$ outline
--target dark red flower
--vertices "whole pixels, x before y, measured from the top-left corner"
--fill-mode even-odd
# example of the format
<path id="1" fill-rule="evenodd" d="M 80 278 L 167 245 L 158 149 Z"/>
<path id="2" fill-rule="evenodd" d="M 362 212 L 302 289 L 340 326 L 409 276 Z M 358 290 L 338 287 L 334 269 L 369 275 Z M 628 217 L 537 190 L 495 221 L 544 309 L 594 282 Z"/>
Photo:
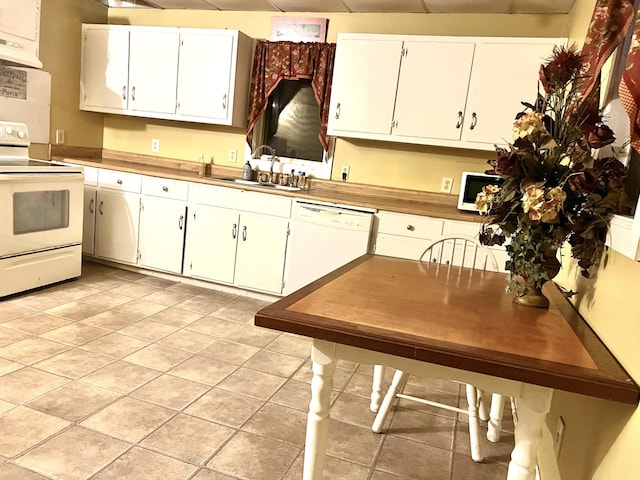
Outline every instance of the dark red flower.
<path id="1" fill-rule="evenodd" d="M 597 176 L 602 178 L 607 188 L 622 188 L 624 185 L 628 176 L 628 168 L 617 159 L 610 157 L 599 159 L 594 160 L 594 170 Z"/>
<path id="2" fill-rule="evenodd" d="M 485 172 L 486 174 L 501 175 L 511 175 L 517 171 L 519 167 L 519 159 L 516 153 L 508 151 L 500 151 L 496 159 L 489 160 L 486 162 L 494 168 Z"/>
<path id="3" fill-rule="evenodd" d="M 550 90 L 547 79 L 545 74 L 545 70 L 544 65 L 541 65 L 539 71 L 539 81 L 543 88 L 546 93 L 549 93 Z"/>
<path id="4" fill-rule="evenodd" d="M 545 65 L 541 66 L 546 82 L 550 85 L 555 86 L 560 85 L 564 85 L 578 76 L 582 68 L 584 57 L 578 52 L 577 45 L 573 44 L 569 48 L 563 45 L 559 46 L 554 46 L 552 55 Z"/>
<path id="5" fill-rule="evenodd" d="M 588 145 L 592 148 L 601 148 L 614 142 L 616 138 L 613 131 L 606 125 L 602 123 L 595 124 L 583 124 L 583 130 L 585 134 L 585 139 Z"/>
<path id="6" fill-rule="evenodd" d="M 588 169 L 573 175 L 569 179 L 569 185 L 572 191 L 579 193 L 591 193 L 595 191 L 598 185 L 598 179 L 595 173 L 590 169 Z"/>

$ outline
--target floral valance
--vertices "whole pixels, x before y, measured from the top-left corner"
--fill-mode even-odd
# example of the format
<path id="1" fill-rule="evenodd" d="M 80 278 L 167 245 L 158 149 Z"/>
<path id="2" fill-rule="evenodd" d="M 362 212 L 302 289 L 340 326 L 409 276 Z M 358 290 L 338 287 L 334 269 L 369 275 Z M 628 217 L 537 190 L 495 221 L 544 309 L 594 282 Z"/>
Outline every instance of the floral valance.
<path id="1" fill-rule="evenodd" d="M 281 80 L 310 79 L 316 100 L 320 108 L 321 124 L 319 139 L 324 148 L 328 147 L 327 131 L 328 113 L 336 45 L 328 43 L 299 43 L 286 41 L 280 42 L 258 41 L 256 47 L 253 65 L 250 90 L 247 135 L 247 141 L 251 146 L 253 137 L 253 129 L 258 118 L 266 109 L 268 98 Z"/>

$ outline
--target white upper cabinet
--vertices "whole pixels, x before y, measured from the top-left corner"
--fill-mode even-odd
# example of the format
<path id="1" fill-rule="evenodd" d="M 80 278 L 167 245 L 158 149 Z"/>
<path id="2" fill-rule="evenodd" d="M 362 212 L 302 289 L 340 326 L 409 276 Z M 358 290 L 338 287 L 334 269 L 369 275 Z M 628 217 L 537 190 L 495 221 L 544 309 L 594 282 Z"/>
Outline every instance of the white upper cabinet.
<path id="1" fill-rule="evenodd" d="M 177 114 L 180 119 L 195 121 L 205 120 L 225 125 L 244 126 L 246 122 L 248 87 L 250 78 L 249 63 L 251 47 L 251 40 L 240 32 L 232 30 L 181 29 L 178 75 Z"/>
<path id="2" fill-rule="evenodd" d="M 390 135 L 393 115 L 396 89 L 402 49 L 402 41 L 398 39 L 386 39 L 383 35 L 378 38 L 347 37 L 339 41 L 335 61 L 330 107 L 329 134 L 339 136 L 344 132 L 352 133 L 344 136 L 355 136 L 359 133 Z"/>
<path id="3" fill-rule="evenodd" d="M 39 43 L 41 0 L 1 0 L 0 5 L 0 60 L 5 60 L 13 63 L 30 67 L 42 68 L 42 63 L 39 59 Z"/>
<path id="4" fill-rule="evenodd" d="M 514 117 L 522 108 L 521 101 L 534 102 L 536 94 L 539 66 L 551 54 L 554 44 L 563 43 L 563 39 L 543 39 L 414 36 L 355 34 L 339 34 L 338 38 L 328 130 L 330 135 L 464 148 L 494 150 L 494 144 L 505 144 L 510 138 Z"/>
<path id="5" fill-rule="evenodd" d="M 252 49 L 251 39 L 240 32 L 232 30 L 188 29 L 168 27 L 152 27 L 85 24 L 83 28 L 80 109 L 101 112 L 218 124 L 242 127 L 246 124 L 247 105 Z"/>
<path id="6" fill-rule="evenodd" d="M 130 30 L 129 45 L 129 109 L 138 112 L 150 112 L 170 114 L 175 114 L 176 108 L 177 74 L 179 42 L 179 34 L 175 29 L 138 28 Z"/>

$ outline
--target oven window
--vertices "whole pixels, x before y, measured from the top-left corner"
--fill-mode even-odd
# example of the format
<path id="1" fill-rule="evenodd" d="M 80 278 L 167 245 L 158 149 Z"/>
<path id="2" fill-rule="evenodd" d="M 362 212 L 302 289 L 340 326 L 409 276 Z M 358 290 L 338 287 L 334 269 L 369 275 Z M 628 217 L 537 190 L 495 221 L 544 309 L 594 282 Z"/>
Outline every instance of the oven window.
<path id="1" fill-rule="evenodd" d="M 19 192 L 13 194 L 13 231 L 14 235 L 25 234 L 69 227 L 69 212 L 70 194 L 69 190 L 51 190 L 49 191 Z"/>

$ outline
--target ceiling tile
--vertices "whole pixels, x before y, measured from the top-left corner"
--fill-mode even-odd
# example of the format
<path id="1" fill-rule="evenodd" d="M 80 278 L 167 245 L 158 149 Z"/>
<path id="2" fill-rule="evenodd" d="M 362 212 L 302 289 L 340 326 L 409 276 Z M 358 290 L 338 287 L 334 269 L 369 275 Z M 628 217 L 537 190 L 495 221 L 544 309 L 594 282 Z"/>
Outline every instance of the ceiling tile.
<path id="1" fill-rule="evenodd" d="M 422 0 L 399 0 L 395 1 L 379 0 L 344 0 L 344 2 L 351 12 L 364 13 L 413 13 L 424 12 L 426 11 Z"/>
<path id="2" fill-rule="evenodd" d="M 150 0 L 154 4 L 161 8 L 166 9 L 196 9 L 203 10 L 216 9 L 204 0 Z"/>
<path id="3" fill-rule="evenodd" d="M 280 11 L 266 0 L 205 0 L 211 5 L 221 10 L 236 11 Z"/>
<path id="4" fill-rule="evenodd" d="M 424 0 L 428 13 L 507 13 L 513 0 Z"/>
<path id="5" fill-rule="evenodd" d="M 342 0 L 270 0 L 271 3 L 284 12 L 348 12 L 349 10 Z"/>

